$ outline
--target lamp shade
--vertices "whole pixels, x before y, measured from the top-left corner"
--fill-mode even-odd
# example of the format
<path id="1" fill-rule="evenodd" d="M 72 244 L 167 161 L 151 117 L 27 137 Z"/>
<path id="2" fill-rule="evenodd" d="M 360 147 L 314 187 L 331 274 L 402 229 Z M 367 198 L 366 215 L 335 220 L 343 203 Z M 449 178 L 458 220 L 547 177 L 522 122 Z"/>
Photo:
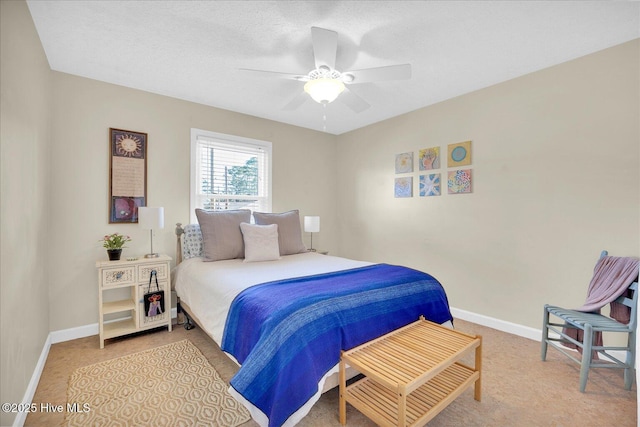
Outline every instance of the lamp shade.
<path id="1" fill-rule="evenodd" d="M 156 229 L 160 229 L 164 228 L 164 207 L 138 207 L 138 223 L 141 228 L 151 230 Z"/>
<path id="2" fill-rule="evenodd" d="M 305 216 L 304 219 L 304 231 L 307 232 L 319 232 L 320 230 L 320 217 L 318 216 Z"/>
<path id="3" fill-rule="evenodd" d="M 345 88 L 343 82 L 337 79 L 325 78 L 318 78 L 307 82 L 304 86 L 304 90 L 318 103 L 329 103 L 335 100 L 338 96 Z"/>

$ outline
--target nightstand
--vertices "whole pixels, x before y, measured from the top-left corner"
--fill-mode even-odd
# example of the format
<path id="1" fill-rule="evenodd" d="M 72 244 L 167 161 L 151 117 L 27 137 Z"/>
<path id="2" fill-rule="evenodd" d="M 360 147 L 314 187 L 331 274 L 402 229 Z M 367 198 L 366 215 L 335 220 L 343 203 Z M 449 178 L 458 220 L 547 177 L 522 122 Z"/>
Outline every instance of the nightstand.
<path id="1" fill-rule="evenodd" d="M 95 263 L 98 270 L 99 296 L 99 324 L 100 348 L 104 348 L 104 340 L 162 326 L 167 326 L 169 331 L 172 331 L 171 312 L 170 257 L 165 255 L 153 258 L 140 257 L 131 261 L 126 260 L 116 261 L 99 261 Z M 152 270 L 156 270 L 160 290 L 164 291 L 164 312 L 151 317 L 145 315 L 143 296 L 149 289 L 149 278 Z M 155 279 L 152 286 L 155 290 Z"/>

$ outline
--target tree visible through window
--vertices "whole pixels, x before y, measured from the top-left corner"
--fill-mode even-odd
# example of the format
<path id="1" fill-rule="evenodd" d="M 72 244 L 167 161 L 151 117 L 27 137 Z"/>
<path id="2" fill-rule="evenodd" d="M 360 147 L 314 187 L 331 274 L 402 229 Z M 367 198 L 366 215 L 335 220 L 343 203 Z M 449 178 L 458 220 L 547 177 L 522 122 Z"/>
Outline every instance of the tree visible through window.
<path id="1" fill-rule="evenodd" d="M 191 211 L 192 221 L 195 217 L 194 210 L 198 208 L 210 210 L 221 210 L 245 208 L 263 212 L 269 212 L 271 207 L 270 186 L 271 143 L 192 129 L 192 172 Z"/>
<path id="2" fill-rule="evenodd" d="M 246 161 L 245 166 L 234 166 L 228 169 L 228 173 L 231 177 L 231 193 L 227 192 L 227 194 L 237 194 L 258 195 L 258 161 L 257 157 L 253 157 Z"/>

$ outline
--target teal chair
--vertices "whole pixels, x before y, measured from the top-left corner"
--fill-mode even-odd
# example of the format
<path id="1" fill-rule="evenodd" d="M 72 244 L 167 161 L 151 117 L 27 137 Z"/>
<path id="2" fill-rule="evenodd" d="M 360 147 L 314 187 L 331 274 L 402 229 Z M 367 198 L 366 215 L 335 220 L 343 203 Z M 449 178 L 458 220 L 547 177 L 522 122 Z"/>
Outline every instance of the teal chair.
<path id="1" fill-rule="evenodd" d="M 550 305 L 544 305 L 541 354 L 542 361 L 546 360 L 547 349 L 549 345 L 557 349 L 572 360 L 580 365 L 580 392 L 585 391 L 589 370 L 593 368 L 611 368 L 624 369 L 624 377 L 625 389 L 630 390 L 633 385 L 635 361 L 638 294 L 638 279 L 630 285 L 628 292 L 619 297 L 616 301 L 630 308 L 630 324 L 623 324 L 612 318 L 597 313 L 577 311 Z M 594 346 L 594 332 L 609 332 L 627 334 L 627 346 Z M 574 339 L 566 333 L 564 328 L 583 330 L 583 342 Z M 582 350 L 582 355 L 569 350 L 561 344 L 562 342 L 574 344 Z M 624 361 L 613 356 L 607 351 L 624 351 L 626 356 Z M 602 360 L 609 360 L 606 362 L 592 359 L 592 353 L 597 353 Z M 607 252 L 603 251 L 600 257 L 607 256 Z M 551 336 L 548 332 L 554 332 Z"/>

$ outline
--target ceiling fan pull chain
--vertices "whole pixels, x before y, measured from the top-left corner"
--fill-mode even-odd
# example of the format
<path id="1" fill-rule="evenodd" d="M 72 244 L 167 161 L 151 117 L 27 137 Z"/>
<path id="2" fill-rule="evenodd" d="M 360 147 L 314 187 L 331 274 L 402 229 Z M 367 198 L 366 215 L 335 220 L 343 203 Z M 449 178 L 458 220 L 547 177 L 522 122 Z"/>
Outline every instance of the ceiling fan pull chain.
<path id="1" fill-rule="evenodd" d="M 326 132 L 326 111 L 327 103 L 323 103 L 323 132 Z"/>

